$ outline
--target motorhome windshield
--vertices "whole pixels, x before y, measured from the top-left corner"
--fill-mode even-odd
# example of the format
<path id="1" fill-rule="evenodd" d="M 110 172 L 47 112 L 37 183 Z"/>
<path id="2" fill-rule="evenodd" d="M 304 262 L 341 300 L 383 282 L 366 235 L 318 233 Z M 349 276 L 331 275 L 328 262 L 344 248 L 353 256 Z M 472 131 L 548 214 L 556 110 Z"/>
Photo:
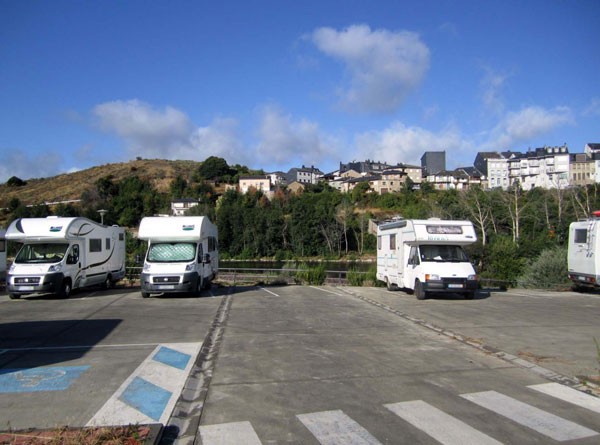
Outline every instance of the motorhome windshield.
<path id="1" fill-rule="evenodd" d="M 195 244 L 191 243 L 183 243 L 161 243 L 151 244 L 150 248 L 148 252 L 147 259 L 150 262 L 189 262 L 194 260 L 196 248 Z"/>
<path id="2" fill-rule="evenodd" d="M 428 262 L 469 262 L 468 258 L 462 247 L 454 245 L 422 245 L 420 248 L 421 261 Z"/>
<path id="3" fill-rule="evenodd" d="M 14 261 L 21 264 L 46 263 L 58 263 L 63 259 L 69 245 L 65 243 L 43 243 L 41 244 L 26 244 L 21 248 Z"/>

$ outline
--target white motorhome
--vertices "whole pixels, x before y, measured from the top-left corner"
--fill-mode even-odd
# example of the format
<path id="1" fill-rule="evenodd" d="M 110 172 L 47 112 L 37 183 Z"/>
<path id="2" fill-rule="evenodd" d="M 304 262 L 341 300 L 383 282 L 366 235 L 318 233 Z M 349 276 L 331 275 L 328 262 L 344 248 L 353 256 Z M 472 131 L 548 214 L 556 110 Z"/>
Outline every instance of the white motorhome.
<path id="1" fill-rule="evenodd" d="M 0 228 L 0 283 L 4 283 L 6 280 L 6 259 L 7 247 L 5 237 L 6 230 Z"/>
<path id="2" fill-rule="evenodd" d="M 418 300 L 426 298 L 429 292 L 444 292 L 461 293 L 468 299 L 474 298 L 478 283 L 474 269 L 462 247 L 474 243 L 477 239 L 473 224 L 469 221 L 455 221 L 433 218 L 425 220 L 413 220 L 396 218 L 378 225 L 377 238 L 377 279 L 385 282 L 390 290 L 400 287 L 414 292 Z"/>
<path id="3" fill-rule="evenodd" d="M 141 276 L 142 297 L 146 298 L 155 293 L 194 292 L 198 294 L 204 288 L 209 287 L 218 270 L 218 240 L 217 227 L 205 216 L 159 216 L 143 218 L 140 224 L 138 238 L 148 241 L 148 247 Z"/>
<path id="4" fill-rule="evenodd" d="M 51 216 L 46 218 L 21 218 L 12 222 L 6 232 L 6 239 L 23 244 L 7 274 L 7 285 L 10 298 L 15 299 L 27 294 L 52 292 L 66 299 L 74 289 L 100 284 L 108 288 L 125 276 L 125 232 L 123 228 L 116 226 L 107 227 L 83 217 L 61 217 Z"/>
<path id="5" fill-rule="evenodd" d="M 579 221 L 571 223 L 569 228 L 568 251 L 568 273 L 575 289 L 600 287 L 600 259 L 598 254 L 600 251 L 600 219 L 596 218 L 600 216 L 600 212 L 594 212 L 595 218 Z"/>

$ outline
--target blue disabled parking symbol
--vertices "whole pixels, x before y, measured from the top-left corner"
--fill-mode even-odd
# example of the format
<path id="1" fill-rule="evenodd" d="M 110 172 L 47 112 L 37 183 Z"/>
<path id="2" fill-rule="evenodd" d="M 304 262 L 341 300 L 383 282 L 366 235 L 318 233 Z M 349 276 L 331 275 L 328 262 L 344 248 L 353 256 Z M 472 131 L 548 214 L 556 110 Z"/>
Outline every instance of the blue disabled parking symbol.
<path id="1" fill-rule="evenodd" d="M 67 367 L 49 367 L 14 369 L 0 369 L 0 393 L 25 392 L 48 391 L 60 391 L 68 389 L 71 384 L 81 376 L 83 372 L 89 368 L 89 366 L 71 366 Z"/>

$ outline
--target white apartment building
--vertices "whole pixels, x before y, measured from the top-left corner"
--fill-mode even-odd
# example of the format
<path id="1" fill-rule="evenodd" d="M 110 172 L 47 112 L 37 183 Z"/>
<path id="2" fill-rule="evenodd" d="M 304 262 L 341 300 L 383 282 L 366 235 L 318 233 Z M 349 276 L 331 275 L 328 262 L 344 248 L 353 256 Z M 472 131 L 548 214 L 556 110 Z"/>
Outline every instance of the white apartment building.
<path id="1" fill-rule="evenodd" d="M 241 193 L 244 194 L 248 192 L 252 188 L 259 190 L 266 194 L 270 193 L 271 186 L 270 177 L 262 176 L 254 176 L 250 177 L 239 177 L 239 188 Z"/>

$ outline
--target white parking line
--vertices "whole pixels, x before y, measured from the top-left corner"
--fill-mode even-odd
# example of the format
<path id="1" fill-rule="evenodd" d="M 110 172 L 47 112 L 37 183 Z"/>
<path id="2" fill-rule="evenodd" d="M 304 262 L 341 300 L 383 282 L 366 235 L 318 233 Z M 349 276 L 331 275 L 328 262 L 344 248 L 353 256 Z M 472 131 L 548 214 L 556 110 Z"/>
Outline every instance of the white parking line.
<path id="1" fill-rule="evenodd" d="M 476 404 L 505 417 L 515 422 L 532 429 L 555 440 L 560 441 L 574 440 L 598 435 L 597 432 L 517 400 L 494 391 L 487 391 L 478 393 L 464 394 L 460 396 Z"/>
<path id="2" fill-rule="evenodd" d="M 469 425 L 453 417 L 425 402 L 420 400 L 383 405 L 395 414 L 438 441 L 445 445 L 481 444 L 500 445 L 500 442 L 475 429 Z"/>
<path id="3" fill-rule="evenodd" d="M 360 425 L 340 410 L 301 414 L 296 416 L 310 431 L 322 445 L 337 445 L 341 444 L 350 445 L 381 445 L 381 443 Z"/>
<path id="4" fill-rule="evenodd" d="M 323 288 L 313 286 L 309 286 L 310 288 L 322 291 L 323 292 L 324 292 L 339 296 L 346 296 L 346 295 L 334 292 L 330 290 Z"/>
<path id="5" fill-rule="evenodd" d="M 259 287 L 258 285 L 259 289 L 263 290 L 268 293 L 276 297 L 280 297 L 281 296 L 271 291 L 260 286 Z"/>
<path id="6" fill-rule="evenodd" d="M 242 422 L 236 422 L 221 424 L 199 426 L 199 431 L 203 445 L 236 445 L 240 444 L 249 445 L 261 445 L 261 442 L 252 426 L 250 422 L 246 421 Z"/>
<path id="7" fill-rule="evenodd" d="M 558 383 L 544 383 L 546 384 L 532 385 L 527 387 L 537 391 L 576 405 L 593 411 L 600 414 L 600 399 L 591 395 L 578 391 L 574 389 Z"/>

